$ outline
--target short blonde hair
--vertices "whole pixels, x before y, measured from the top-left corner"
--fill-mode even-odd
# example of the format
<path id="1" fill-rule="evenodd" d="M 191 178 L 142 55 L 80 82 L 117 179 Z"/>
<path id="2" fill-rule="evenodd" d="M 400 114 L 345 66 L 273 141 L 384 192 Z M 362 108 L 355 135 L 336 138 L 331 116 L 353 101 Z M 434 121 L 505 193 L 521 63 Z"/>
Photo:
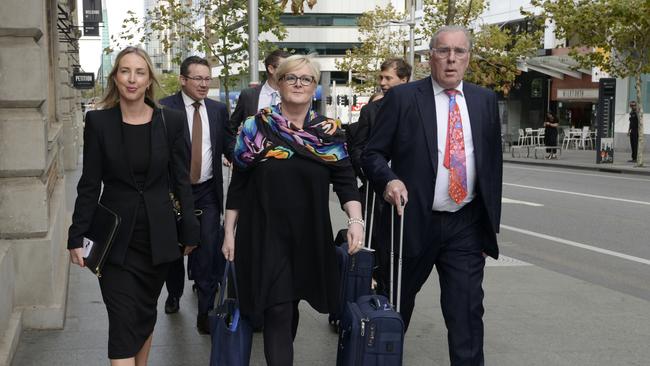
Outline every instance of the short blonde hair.
<path id="1" fill-rule="evenodd" d="M 285 75 L 302 67 L 306 65 L 310 68 L 315 79 L 315 82 L 317 85 L 320 78 L 320 68 L 319 64 L 315 61 L 313 55 L 292 55 L 280 63 L 275 73 L 276 81 L 278 81 L 284 77 Z"/>
<path id="2" fill-rule="evenodd" d="M 151 86 L 145 91 L 145 98 L 148 99 L 155 104 L 154 91 L 154 85 L 160 85 L 155 75 L 152 62 L 146 51 L 138 47 L 133 46 L 129 46 L 118 53 L 111 71 L 107 78 L 107 85 L 105 93 L 101 101 L 98 103 L 100 108 L 105 109 L 115 107 L 119 102 L 120 96 L 114 79 L 119 67 L 121 59 L 128 54 L 135 54 L 141 57 L 147 65 Z"/>

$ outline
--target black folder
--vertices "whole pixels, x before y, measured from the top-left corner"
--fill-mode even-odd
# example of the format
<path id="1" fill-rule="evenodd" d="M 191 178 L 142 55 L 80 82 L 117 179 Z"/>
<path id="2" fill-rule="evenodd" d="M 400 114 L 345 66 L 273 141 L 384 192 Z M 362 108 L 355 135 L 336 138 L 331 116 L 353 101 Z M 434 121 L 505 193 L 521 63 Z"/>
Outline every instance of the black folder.
<path id="1" fill-rule="evenodd" d="M 90 227 L 84 238 L 83 243 L 85 251 L 84 259 L 86 267 L 90 269 L 97 277 L 101 277 L 101 272 L 116 235 L 120 222 L 120 217 L 116 213 L 100 203 L 99 202 L 94 214 Z"/>

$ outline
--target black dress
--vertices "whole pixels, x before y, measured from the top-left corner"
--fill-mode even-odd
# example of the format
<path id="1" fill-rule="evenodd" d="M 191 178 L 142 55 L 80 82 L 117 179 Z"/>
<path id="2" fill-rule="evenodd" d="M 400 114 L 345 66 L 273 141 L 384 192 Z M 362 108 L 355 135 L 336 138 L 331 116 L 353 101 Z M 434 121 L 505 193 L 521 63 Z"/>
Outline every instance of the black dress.
<path id="1" fill-rule="evenodd" d="M 344 166 L 327 165 L 295 154 L 292 158 L 284 160 L 270 158 L 247 171 L 235 169 L 228 193 L 227 208 L 239 210 L 235 241 L 235 260 L 239 286 L 241 311 L 257 322 L 262 320 L 263 311 L 270 306 L 296 300 L 307 300 L 315 310 L 325 313 L 335 310 L 338 299 L 339 274 L 335 253 L 329 208 L 330 181 L 342 205 L 351 200 L 359 200 L 354 171 L 349 163 Z"/>
<path id="2" fill-rule="evenodd" d="M 558 132 L 557 127 L 550 127 L 546 126 L 545 129 L 544 134 L 545 146 L 557 146 L 557 142 Z M 556 153 L 556 149 L 546 149 L 548 154 L 552 154 Z"/>
<path id="3" fill-rule="evenodd" d="M 153 265 L 148 219 L 144 199 L 141 198 L 136 214 L 131 238 L 123 266 L 107 263 L 105 265 L 102 276 L 99 281 L 104 302 L 107 308 L 109 321 L 108 359 L 118 359 L 134 357 L 154 330 L 157 314 L 157 301 L 168 270 L 168 264 Z M 138 186 L 144 185 L 150 161 L 151 151 L 151 123 L 136 125 L 122 123 L 123 140 L 133 176 Z"/>

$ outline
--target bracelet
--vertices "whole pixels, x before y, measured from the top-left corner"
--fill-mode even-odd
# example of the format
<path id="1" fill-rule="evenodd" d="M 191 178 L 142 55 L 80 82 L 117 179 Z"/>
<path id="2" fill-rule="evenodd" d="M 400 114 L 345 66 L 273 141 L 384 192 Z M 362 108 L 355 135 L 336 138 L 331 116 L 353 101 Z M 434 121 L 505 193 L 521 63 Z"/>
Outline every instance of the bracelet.
<path id="1" fill-rule="evenodd" d="M 360 224 L 364 229 L 365 231 L 365 222 L 363 219 L 359 218 L 349 218 L 347 222 L 348 227 L 356 223 L 356 224 Z"/>

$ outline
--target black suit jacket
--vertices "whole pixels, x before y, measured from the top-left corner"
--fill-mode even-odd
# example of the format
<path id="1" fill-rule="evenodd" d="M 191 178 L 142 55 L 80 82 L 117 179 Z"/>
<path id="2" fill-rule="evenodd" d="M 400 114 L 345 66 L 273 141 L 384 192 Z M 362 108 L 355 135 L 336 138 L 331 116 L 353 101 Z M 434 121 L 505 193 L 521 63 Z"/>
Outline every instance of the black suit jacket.
<path id="1" fill-rule="evenodd" d="M 348 141 L 351 160 L 353 166 L 358 177 L 364 179 L 365 176 L 362 171 L 361 164 L 361 157 L 367 143 L 371 131 L 374 126 L 378 112 L 382 104 L 382 98 L 362 106 L 359 117 L 354 133 L 350 134 Z"/>
<path id="2" fill-rule="evenodd" d="M 240 126 L 248 117 L 256 114 L 258 111 L 259 98 L 263 83 L 254 87 L 243 89 L 240 93 L 235 109 L 230 116 L 229 125 L 230 132 L 232 136 L 236 136 Z M 235 142 L 234 139 L 229 150 L 233 151 Z"/>
<path id="3" fill-rule="evenodd" d="M 111 263 L 122 264 L 130 241 L 137 210 L 142 196 L 144 200 L 149 220 L 153 264 L 158 264 L 172 261 L 180 257 L 178 242 L 188 245 L 198 245 L 200 239 L 198 221 L 193 214 L 194 208 L 189 178 L 189 159 L 185 142 L 185 133 L 183 128 L 187 124 L 185 115 L 172 110 L 164 110 L 166 129 L 161 117 L 161 109 L 156 107 L 153 114 L 151 130 L 151 158 L 145 183 L 142 188 L 137 185 L 131 170 L 122 135 L 122 114 L 119 106 L 110 109 L 87 112 L 84 133 L 83 170 L 77 188 L 78 193 L 68 237 L 68 249 L 82 247 L 83 238 L 90 226 L 98 201 L 117 213 L 122 219 L 107 261 Z M 182 233 L 178 234 L 169 194 L 170 186 L 169 178 L 170 174 L 176 183 L 174 188 L 181 204 L 182 218 Z"/>
<path id="4" fill-rule="evenodd" d="M 414 82 L 394 87 L 385 96 L 377 117 L 376 124 L 362 158 L 364 171 L 377 193 L 382 195 L 389 180 L 400 179 L 406 186 L 409 197 L 405 215 L 404 254 L 407 258 L 416 256 L 427 246 L 435 242 L 431 228 L 432 211 L 438 162 L 435 100 L 430 77 Z M 476 166 L 476 199 L 481 199 L 485 214 L 481 224 L 484 228 L 486 236 L 483 245 L 484 252 L 493 257 L 498 258 L 498 248 L 496 238 L 500 223 L 502 183 L 502 156 L 500 138 L 500 124 L 496 93 L 464 81 L 463 89 L 470 119 Z M 387 165 L 391 160 L 391 168 Z"/>
<path id="5" fill-rule="evenodd" d="M 232 151 L 229 147 L 231 146 L 234 139 L 228 127 L 228 114 L 226 104 L 206 98 L 204 99 L 210 127 L 210 136 L 212 148 L 213 187 L 218 198 L 218 206 L 221 211 L 223 207 L 223 178 L 222 171 L 221 156 L 225 155 L 228 160 L 232 160 Z M 185 115 L 186 109 L 181 92 L 159 100 L 161 104 L 170 108 L 180 111 Z M 189 126 L 187 122 L 185 124 L 185 145 L 187 149 L 188 156 L 191 150 L 191 142 L 189 136 Z"/>

